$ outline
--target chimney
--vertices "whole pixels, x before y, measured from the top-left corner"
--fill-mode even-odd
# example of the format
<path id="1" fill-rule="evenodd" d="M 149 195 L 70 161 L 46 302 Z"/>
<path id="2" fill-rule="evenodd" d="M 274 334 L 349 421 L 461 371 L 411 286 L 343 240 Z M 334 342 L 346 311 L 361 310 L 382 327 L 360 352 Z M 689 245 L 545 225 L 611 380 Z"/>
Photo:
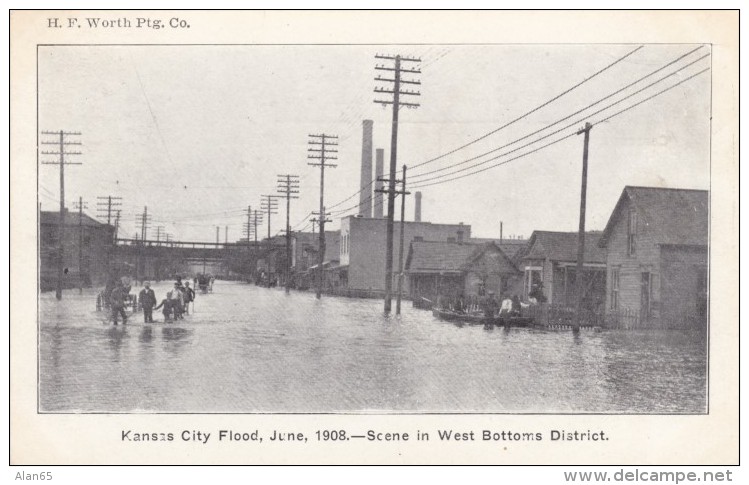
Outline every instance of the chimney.
<path id="1" fill-rule="evenodd" d="M 421 214 L 421 208 L 422 194 L 420 191 L 416 191 L 418 192 L 415 192 L 415 210 L 414 221 L 417 222 L 421 222 L 422 219 Z"/>
<path id="2" fill-rule="evenodd" d="M 376 179 L 382 178 L 384 174 L 384 149 L 378 148 L 376 151 L 376 162 L 375 175 Z M 374 211 L 373 218 L 383 218 L 383 192 L 375 192 L 374 199 Z M 378 189 L 383 189 L 385 185 L 381 182 L 375 182 L 375 187 Z"/>
<path id="3" fill-rule="evenodd" d="M 464 242 L 464 233 L 462 225 L 463 227 L 463 222 L 460 222 L 459 224 L 460 228 L 457 232 L 457 241 L 460 245 L 461 244 Z"/>
<path id="4" fill-rule="evenodd" d="M 372 200 L 373 188 L 371 184 L 372 180 L 372 142 L 373 120 L 363 120 L 362 158 L 361 161 L 360 191 L 359 216 L 370 218 L 372 215 Z"/>

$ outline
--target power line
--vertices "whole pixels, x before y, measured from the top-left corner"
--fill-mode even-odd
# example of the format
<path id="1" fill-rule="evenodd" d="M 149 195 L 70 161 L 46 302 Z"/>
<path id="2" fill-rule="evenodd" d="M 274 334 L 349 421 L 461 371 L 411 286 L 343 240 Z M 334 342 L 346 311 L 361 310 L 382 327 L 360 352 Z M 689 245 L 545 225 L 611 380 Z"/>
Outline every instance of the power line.
<path id="1" fill-rule="evenodd" d="M 554 97 L 529 111 L 494 130 L 452 150 L 421 163 L 414 165 L 412 169 L 434 162 L 476 143 L 506 128 L 545 107 L 582 85 L 629 57 L 645 46 L 639 46 L 613 62 Z"/>
<path id="2" fill-rule="evenodd" d="M 496 167 L 524 157 L 567 139 L 578 134 L 573 132 L 535 149 L 499 163 L 465 174 L 455 177 L 428 183 L 421 183 L 412 187 L 413 189 L 426 187 L 440 184 L 456 180 L 480 173 Z M 593 125 L 603 123 L 638 106 L 688 81 L 701 74 L 710 70 L 710 68 L 706 68 L 669 87 L 662 90 L 642 100 L 598 121 L 592 122 Z M 501 155 L 492 160 L 505 156 Z"/>
<path id="3" fill-rule="evenodd" d="M 702 59 L 701 58 L 657 80 L 634 92 L 592 113 L 586 115 L 581 119 L 573 122 L 563 127 L 525 144 L 501 154 L 478 163 L 444 174 L 424 179 L 416 182 L 417 185 L 426 182 L 438 179 L 466 171 L 485 164 L 504 156 L 511 154 L 545 139 L 555 135 L 573 126 L 576 126 L 585 119 L 594 116 L 635 96 L 668 78 L 676 74 Z M 446 168 L 453 168 L 456 166 L 461 165 L 514 144 L 521 140 L 526 139 L 564 120 L 568 119 L 575 114 L 581 112 L 598 103 L 598 102 L 574 113 L 543 128 L 490 151 L 454 165 Z"/>
<path id="4" fill-rule="evenodd" d="M 702 45 L 650 73 L 596 101 L 586 106 L 535 131 L 501 146 L 495 148 L 460 162 L 429 171 L 420 173 L 412 176 L 414 178 L 421 178 L 427 175 L 444 171 L 465 164 L 502 149 L 535 135 L 578 114 L 589 109 L 610 98 L 672 65 L 702 47 Z M 608 106 L 609 107 L 619 103 L 660 82 L 674 75 L 692 65 L 709 56 L 711 54 L 707 54 L 685 65 L 668 75 L 652 83 L 638 91 Z"/>

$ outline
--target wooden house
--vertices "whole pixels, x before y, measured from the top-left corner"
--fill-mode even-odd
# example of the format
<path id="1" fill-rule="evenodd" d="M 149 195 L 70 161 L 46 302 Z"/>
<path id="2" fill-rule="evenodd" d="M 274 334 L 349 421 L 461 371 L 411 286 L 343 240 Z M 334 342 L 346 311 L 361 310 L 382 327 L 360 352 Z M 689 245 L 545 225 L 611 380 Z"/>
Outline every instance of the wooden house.
<path id="1" fill-rule="evenodd" d="M 405 270 L 410 282 L 410 294 L 413 299 L 424 298 L 435 301 L 438 296 L 452 297 L 461 296 L 482 296 L 491 291 L 500 296 L 511 294 L 519 286 L 522 274 L 496 243 L 474 244 L 448 241 L 415 241 L 411 243 L 406 263 Z"/>
<path id="2" fill-rule="evenodd" d="M 540 287 L 547 302 L 553 304 L 568 307 L 574 306 L 577 300 L 576 285 L 576 271 L 578 247 L 578 232 L 534 231 L 529 240 L 527 249 L 522 257 L 522 267 L 524 272 L 522 296 L 526 300 L 535 287 Z M 586 308 L 594 311 L 603 310 L 606 278 L 606 250 L 598 245 L 601 232 L 586 232 L 585 240 L 584 263 L 585 292 L 583 296 L 583 302 Z"/>
<path id="3" fill-rule="evenodd" d="M 708 202 L 708 191 L 626 186 L 623 191 L 601 237 L 599 245 L 607 250 L 607 289 L 606 309 L 610 312 L 629 311 L 639 315 L 639 326 L 668 327 L 705 326 L 707 313 Z"/>

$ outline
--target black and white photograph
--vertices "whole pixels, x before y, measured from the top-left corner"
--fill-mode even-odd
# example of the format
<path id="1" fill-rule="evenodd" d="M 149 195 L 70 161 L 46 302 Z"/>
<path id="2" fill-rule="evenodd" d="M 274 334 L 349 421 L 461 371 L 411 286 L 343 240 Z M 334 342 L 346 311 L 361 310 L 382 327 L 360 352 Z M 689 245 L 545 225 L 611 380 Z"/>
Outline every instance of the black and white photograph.
<path id="1" fill-rule="evenodd" d="M 195 31 L 196 13 L 52 11 L 38 17 L 49 31 L 95 32 L 98 40 L 35 44 L 36 193 L 22 194 L 37 205 L 24 224 L 36 235 L 36 265 L 13 268 L 36 278 L 36 312 L 22 324 L 35 330 L 36 383 L 35 414 L 45 416 L 243 415 L 396 416 L 571 416 L 709 416 L 714 405 L 713 296 L 724 272 L 711 259 L 722 243 L 715 230 L 716 200 L 731 196 L 716 181 L 714 110 L 717 47 L 711 42 L 608 41 L 592 42 L 461 42 L 430 36 L 428 42 L 349 41 L 343 36 L 328 40 L 228 42 L 157 42 L 158 32 Z M 98 41 L 106 31 L 120 32 L 117 42 Z M 147 40 L 120 40 L 147 31 Z"/>
<path id="2" fill-rule="evenodd" d="M 40 411 L 48 412 L 518 412 L 703 413 L 707 411 L 708 243 L 710 180 L 710 45 L 645 45 L 39 46 Z"/>

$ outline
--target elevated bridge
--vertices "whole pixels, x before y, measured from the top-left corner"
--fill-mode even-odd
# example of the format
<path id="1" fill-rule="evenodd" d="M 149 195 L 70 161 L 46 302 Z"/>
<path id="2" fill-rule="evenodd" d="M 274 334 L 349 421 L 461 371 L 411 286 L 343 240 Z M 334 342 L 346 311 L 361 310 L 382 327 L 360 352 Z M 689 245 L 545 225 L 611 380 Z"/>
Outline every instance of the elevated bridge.
<path id="1" fill-rule="evenodd" d="M 227 278 L 238 278 L 251 275 L 258 257 L 263 251 L 263 246 L 260 242 L 228 243 L 221 243 L 128 239 L 118 239 L 115 245 L 113 258 L 118 262 L 127 264 L 137 279 L 151 279 L 155 280 L 168 279 L 178 275 L 187 277 L 200 273 L 206 273 Z"/>

